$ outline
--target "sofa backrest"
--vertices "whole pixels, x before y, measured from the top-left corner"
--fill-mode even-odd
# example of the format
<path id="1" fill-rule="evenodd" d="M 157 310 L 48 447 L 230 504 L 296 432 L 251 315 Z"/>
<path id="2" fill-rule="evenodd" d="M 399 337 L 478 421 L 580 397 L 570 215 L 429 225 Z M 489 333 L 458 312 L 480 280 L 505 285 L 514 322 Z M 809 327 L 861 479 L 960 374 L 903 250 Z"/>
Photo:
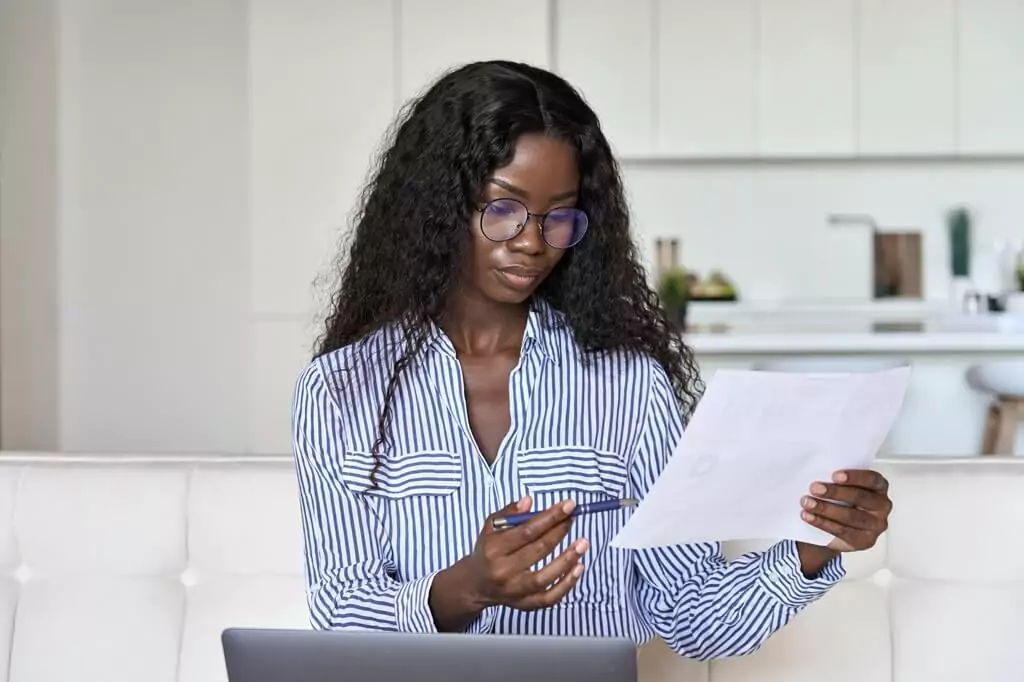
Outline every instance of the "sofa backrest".
<path id="1" fill-rule="evenodd" d="M 227 626 L 308 627 L 302 573 L 302 549 L 295 478 L 290 458 L 156 457 L 70 457 L 57 455 L 4 453 L 0 455 L 0 682 L 102 681 L 109 682 L 225 682 L 219 634 Z M 1007 682 L 1024 678 L 1024 459 L 920 460 L 883 461 L 896 505 L 889 531 L 875 549 L 847 557 L 848 578 L 751 656 L 707 663 L 679 659 L 657 642 L 641 651 L 642 682 L 758 682 L 817 680 L 861 682 L 960 680 Z M 752 547 L 729 545 L 733 556 Z"/>

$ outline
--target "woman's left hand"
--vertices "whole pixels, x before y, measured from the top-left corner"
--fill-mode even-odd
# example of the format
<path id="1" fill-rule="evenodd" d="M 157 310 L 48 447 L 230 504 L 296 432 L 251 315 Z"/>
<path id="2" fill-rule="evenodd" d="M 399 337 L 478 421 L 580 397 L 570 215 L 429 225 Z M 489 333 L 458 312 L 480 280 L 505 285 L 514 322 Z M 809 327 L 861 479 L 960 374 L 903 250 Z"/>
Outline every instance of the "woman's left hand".
<path id="1" fill-rule="evenodd" d="M 849 552 L 865 550 L 874 546 L 878 538 L 888 528 L 888 521 L 893 505 L 888 495 L 889 483 L 885 477 L 873 470 L 843 470 L 833 473 L 832 482 L 815 482 L 810 487 L 809 494 L 802 499 L 802 517 L 804 521 L 834 536 L 827 548 L 836 552 Z"/>

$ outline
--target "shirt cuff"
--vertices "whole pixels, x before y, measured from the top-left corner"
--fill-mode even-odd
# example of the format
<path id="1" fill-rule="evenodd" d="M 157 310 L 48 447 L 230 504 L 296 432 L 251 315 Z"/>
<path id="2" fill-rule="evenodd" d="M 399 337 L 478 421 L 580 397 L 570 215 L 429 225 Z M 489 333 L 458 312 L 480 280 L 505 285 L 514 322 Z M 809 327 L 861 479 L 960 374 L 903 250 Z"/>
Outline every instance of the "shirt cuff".
<path id="1" fill-rule="evenodd" d="M 758 579 L 764 589 L 782 604 L 794 608 L 801 608 L 823 596 L 828 590 L 845 576 L 845 572 L 840 553 L 832 558 L 814 578 L 805 577 L 802 571 L 796 541 L 784 540 L 769 548 L 762 556 L 761 571 Z"/>
<path id="2" fill-rule="evenodd" d="M 421 578 L 401 583 L 395 596 L 395 617 L 398 632 L 429 634 L 438 632 L 429 603 L 430 588 L 438 571 Z M 494 615 L 491 609 L 487 609 L 477 618 L 468 625 L 465 632 L 472 634 L 483 634 L 489 632 L 493 625 Z"/>

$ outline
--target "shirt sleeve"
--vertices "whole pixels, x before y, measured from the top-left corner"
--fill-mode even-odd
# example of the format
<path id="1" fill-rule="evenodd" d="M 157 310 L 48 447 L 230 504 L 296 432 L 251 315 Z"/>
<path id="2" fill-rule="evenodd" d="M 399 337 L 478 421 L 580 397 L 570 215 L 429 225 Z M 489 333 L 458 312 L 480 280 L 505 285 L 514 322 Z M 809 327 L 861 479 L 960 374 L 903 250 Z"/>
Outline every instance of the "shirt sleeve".
<path id="1" fill-rule="evenodd" d="M 836 556 L 812 579 L 802 574 L 796 542 L 785 540 L 762 552 L 752 552 L 727 563 L 720 543 L 704 543 L 633 551 L 638 606 L 650 625 L 674 651 L 689 658 L 704 660 L 749 654 L 759 649 L 768 638 L 786 624 L 807 605 L 819 598 L 844 576 L 841 558 Z M 639 495 L 643 496 L 663 470 L 683 431 L 682 418 L 667 376 L 657 367 L 642 440 L 631 468 L 632 481 Z"/>
<path id="2" fill-rule="evenodd" d="M 301 518 L 304 541 L 307 596 L 311 625 L 318 629 L 381 630 L 431 634 L 437 630 L 428 599 L 435 573 L 407 581 L 397 579 L 393 551 L 384 525 L 364 498 L 346 487 L 339 474 L 342 460 L 341 416 L 325 382 L 319 365 L 315 362 L 302 373 L 296 387 L 293 409 L 293 447 L 299 487 Z M 469 631 L 482 631 L 485 620 L 479 617 L 470 627 Z"/>

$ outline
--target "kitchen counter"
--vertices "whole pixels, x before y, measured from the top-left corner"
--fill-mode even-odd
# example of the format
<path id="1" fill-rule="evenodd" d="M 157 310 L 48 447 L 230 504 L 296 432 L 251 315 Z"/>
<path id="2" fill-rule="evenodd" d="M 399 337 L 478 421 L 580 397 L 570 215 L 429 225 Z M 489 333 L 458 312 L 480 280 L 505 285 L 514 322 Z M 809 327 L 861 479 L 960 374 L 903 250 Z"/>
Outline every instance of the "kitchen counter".
<path id="1" fill-rule="evenodd" d="M 697 329 L 686 335 L 686 341 L 696 354 L 807 353 L 956 353 L 995 352 L 1024 353 L 1024 333 L 989 331 L 939 331 L 924 329 L 919 331 L 893 330 L 877 331 L 812 328 L 777 330 L 749 328 L 738 329 L 726 328 Z"/>
<path id="2" fill-rule="evenodd" d="M 698 308 L 686 336 L 706 381 L 719 369 L 747 369 L 765 365 L 773 361 L 841 355 L 890 359 L 912 366 L 911 382 L 900 416 L 884 449 L 887 454 L 906 456 L 934 455 L 947 456 L 978 455 L 989 397 L 972 389 L 966 382 L 967 368 L 976 363 L 997 359 L 1024 358 L 1024 319 L 997 315 L 963 315 L 941 310 L 891 308 L 882 312 L 870 309 L 846 310 L 836 308 L 755 310 L 746 309 L 712 310 Z M 1017 439 L 1017 454 L 1024 454 L 1024 428 Z"/>
<path id="3" fill-rule="evenodd" d="M 973 353 L 977 352 L 1024 353 L 1024 318 L 1001 315 L 966 315 L 932 311 L 909 315 L 888 315 L 838 311 L 768 311 L 695 319 L 685 338 L 697 354 L 802 353 Z"/>

